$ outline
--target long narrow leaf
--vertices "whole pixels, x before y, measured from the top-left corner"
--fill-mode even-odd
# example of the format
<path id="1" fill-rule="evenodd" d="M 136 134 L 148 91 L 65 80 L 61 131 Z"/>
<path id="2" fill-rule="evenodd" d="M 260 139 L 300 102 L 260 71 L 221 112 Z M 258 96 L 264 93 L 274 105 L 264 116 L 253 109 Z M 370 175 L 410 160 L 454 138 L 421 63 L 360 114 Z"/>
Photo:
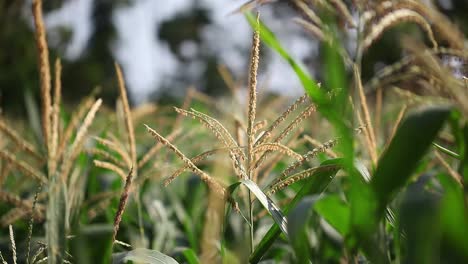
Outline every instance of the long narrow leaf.
<path id="1" fill-rule="evenodd" d="M 382 211 L 387 202 L 391 199 L 392 195 L 407 182 L 419 162 L 428 149 L 447 118 L 451 109 L 445 106 L 439 106 L 430 108 L 410 114 L 403 122 L 394 137 L 388 148 L 379 161 L 376 171 L 371 183 L 375 193 L 379 200 Z"/>
<path id="2" fill-rule="evenodd" d="M 279 207 L 259 188 L 257 184 L 252 181 L 248 179 L 242 179 L 241 181 L 256 197 L 259 201 L 268 211 L 276 223 L 280 228 L 283 233 L 287 236 L 288 235 L 287 230 L 287 220 L 284 216 Z"/>
<path id="3" fill-rule="evenodd" d="M 330 224 L 334 228 L 344 237 L 348 234 L 349 230 L 350 216 L 350 209 L 349 205 L 344 202 L 338 195 L 329 195 L 323 197 L 314 204 L 314 210 Z"/>
<path id="4" fill-rule="evenodd" d="M 401 190 L 406 184 L 441 128 L 451 109 L 446 106 L 438 106 L 420 110 L 409 115 L 401 124 L 389 146 L 379 160 L 376 171 L 373 176 L 369 184 L 355 181 L 350 197 L 352 211 L 351 216 L 352 235 L 347 240 L 348 246 L 352 248 L 357 246 L 361 248 L 369 260 L 374 263 L 389 263 L 383 248 L 378 247 L 378 225 L 384 215 L 385 209 L 395 194 Z"/>
<path id="5" fill-rule="evenodd" d="M 307 263 L 311 257 L 311 253 L 310 248 L 307 229 L 308 224 L 313 212 L 317 213 L 322 217 L 340 234 L 342 239 L 346 236 L 349 230 L 350 218 L 350 207 L 337 195 L 328 195 L 322 196 L 320 195 L 306 196 L 294 209 L 288 216 L 288 230 L 291 242 L 296 254 L 296 261 L 299 263 Z"/>
<path id="6" fill-rule="evenodd" d="M 335 165 L 337 169 L 334 171 L 318 172 L 307 180 L 299 191 L 293 199 L 283 210 L 286 215 L 291 209 L 295 207 L 300 200 L 307 195 L 318 194 L 322 193 L 333 179 L 337 171 L 342 167 L 343 159 L 332 159 L 324 162 L 320 165 Z M 250 257 L 250 263 L 258 263 L 279 236 L 281 232 L 278 225 L 274 224 L 269 230 L 260 242 L 253 252 Z"/>
<path id="7" fill-rule="evenodd" d="M 312 214 L 310 208 L 314 206 L 315 202 L 321 197 L 317 195 L 306 197 L 300 201 L 298 205 L 294 208 L 288 216 L 288 231 L 290 235 L 290 242 L 292 245 L 296 255 L 296 261 L 299 263 L 308 263 L 311 255 L 309 242 L 308 235 L 306 231 L 309 220 Z"/>
<path id="8" fill-rule="evenodd" d="M 126 263 L 127 261 L 131 261 L 140 263 L 155 264 L 178 264 L 178 262 L 172 258 L 158 251 L 141 248 L 138 248 L 131 251 L 120 253 L 113 254 L 113 264 Z"/>

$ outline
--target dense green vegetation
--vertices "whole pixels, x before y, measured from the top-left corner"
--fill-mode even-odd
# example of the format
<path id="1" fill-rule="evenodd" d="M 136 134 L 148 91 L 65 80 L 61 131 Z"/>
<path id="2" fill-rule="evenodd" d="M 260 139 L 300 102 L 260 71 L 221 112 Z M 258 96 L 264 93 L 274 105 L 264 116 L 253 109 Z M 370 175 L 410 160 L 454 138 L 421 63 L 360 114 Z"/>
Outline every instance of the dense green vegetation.
<path id="1" fill-rule="evenodd" d="M 290 1 L 299 16 L 295 21 L 320 42 L 321 85 L 294 59 L 267 25 L 250 13 L 251 4 L 241 8 L 254 30 L 246 92 L 224 77 L 232 92 L 231 96 L 214 98 L 191 89 L 182 102 L 175 106 L 149 104 L 130 109 L 124 77 L 119 65 L 115 63 L 115 90 L 119 95 L 115 109 L 104 108 L 98 91 L 94 91 L 70 114 L 62 103 L 61 65 L 59 58 L 51 64 L 42 17 L 42 2 L 35 0 L 33 4 L 41 100 L 38 106 L 32 98 L 26 106 L 27 120 L 0 119 L 0 201 L 0 250 L 2 263 L 126 263 L 257 263 L 262 261 L 278 263 L 468 263 L 468 138 L 468 79 L 454 74 L 446 65 L 449 59 L 468 61 L 464 35 L 442 14 L 417 1 L 378 2 L 356 1 L 349 5 L 342 1 Z M 286 98 L 264 96 L 256 90 L 261 49 L 270 48 L 291 64 L 306 93 L 291 104 Z M 361 78 L 374 47 L 389 34 L 401 37 L 402 58 L 369 77 Z M 350 51 L 342 45 L 351 41 L 350 27 L 357 32 L 355 50 Z M 401 32 L 412 32 L 411 37 Z"/>

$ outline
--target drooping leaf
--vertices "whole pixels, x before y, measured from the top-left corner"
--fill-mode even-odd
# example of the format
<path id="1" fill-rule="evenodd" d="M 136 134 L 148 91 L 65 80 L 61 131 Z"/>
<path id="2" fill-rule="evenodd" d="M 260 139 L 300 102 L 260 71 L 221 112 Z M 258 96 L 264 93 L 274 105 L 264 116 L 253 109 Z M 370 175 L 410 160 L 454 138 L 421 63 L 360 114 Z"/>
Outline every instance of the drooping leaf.
<path id="1" fill-rule="evenodd" d="M 172 258 L 158 251 L 147 249 L 142 248 L 138 248 L 131 251 L 113 254 L 113 259 L 112 264 L 126 263 L 128 261 L 132 261 L 140 263 L 155 264 L 178 264 L 178 262 Z"/>
<path id="2" fill-rule="evenodd" d="M 286 215 L 292 208 L 298 204 L 298 202 L 308 195 L 318 194 L 322 193 L 333 179 L 337 172 L 342 166 L 343 159 L 332 159 L 324 162 L 320 165 L 336 165 L 336 171 L 316 172 L 318 173 L 306 180 L 303 186 L 292 200 L 287 204 L 283 210 Z M 281 232 L 278 225 L 274 224 L 265 235 L 257 246 L 254 251 L 251 255 L 249 259 L 250 263 L 258 263 L 279 236 Z"/>
<path id="3" fill-rule="evenodd" d="M 379 160 L 377 168 L 371 183 L 374 191 L 379 201 L 380 210 L 383 210 L 385 206 L 396 192 L 408 181 L 417 165 L 427 151 L 449 114 L 451 109 L 446 106 L 437 106 L 414 112 L 405 119 L 397 131 L 388 148 Z"/>
<path id="4" fill-rule="evenodd" d="M 311 255 L 307 229 L 307 225 L 312 214 L 311 208 L 320 197 L 316 195 L 306 197 L 300 201 L 298 205 L 292 210 L 288 216 L 288 231 L 290 235 L 290 243 L 292 244 L 296 257 L 296 261 L 299 263 L 308 263 Z"/>
<path id="5" fill-rule="evenodd" d="M 377 168 L 369 184 L 358 180 L 354 178 L 353 186 L 350 192 L 350 198 L 352 211 L 351 216 L 351 222 L 352 234 L 348 237 L 347 243 L 350 248 L 360 247 L 371 262 L 378 263 L 389 263 L 385 253 L 384 245 L 380 243 L 378 232 L 378 224 L 382 219 L 387 205 L 398 191 L 406 184 L 441 128 L 451 109 L 446 106 L 436 106 L 417 111 L 411 114 L 403 121 L 387 149 L 381 157 L 378 163 Z"/>
<path id="6" fill-rule="evenodd" d="M 281 230 L 286 236 L 288 235 L 287 230 L 287 219 L 283 214 L 278 206 L 259 188 L 257 184 L 252 181 L 248 179 L 242 179 L 241 181 L 256 197 L 259 201 L 269 213 L 272 217 Z"/>

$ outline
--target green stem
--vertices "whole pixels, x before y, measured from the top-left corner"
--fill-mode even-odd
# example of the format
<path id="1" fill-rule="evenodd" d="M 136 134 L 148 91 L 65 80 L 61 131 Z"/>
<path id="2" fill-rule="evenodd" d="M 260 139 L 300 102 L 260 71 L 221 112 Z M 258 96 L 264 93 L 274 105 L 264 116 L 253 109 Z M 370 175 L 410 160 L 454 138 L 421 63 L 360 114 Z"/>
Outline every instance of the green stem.
<path id="1" fill-rule="evenodd" d="M 137 208 L 137 212 L 138 224 L 141 240 L 144 244 L 145 238 L 143 224 L 142 211 L 140 198 L 138 192 L 135 192 L 135 197 Z"/>
<path id="2" fill-rule="evenodd" d="M 433 146 L 438 150 L 443 153 L 448 155 L 454 158 L 459 160 L 461 159 L 459 154 L 456 153 L 436 143 L 433 143 Z"/>

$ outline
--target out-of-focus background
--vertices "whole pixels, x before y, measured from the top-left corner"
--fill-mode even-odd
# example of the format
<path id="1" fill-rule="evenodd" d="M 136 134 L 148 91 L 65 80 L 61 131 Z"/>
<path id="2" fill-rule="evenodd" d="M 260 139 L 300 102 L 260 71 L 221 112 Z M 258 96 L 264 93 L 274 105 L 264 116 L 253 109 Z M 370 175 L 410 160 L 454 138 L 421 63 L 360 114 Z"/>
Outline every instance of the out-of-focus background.
<path id="1" fill-rule="evenodd" d="M 249 0 L 33 0 L 0 0 L 0 262 L 33 263 L 46 262 L 101 263 L 166 259 L 171 257 L 182 263 L 277 263 L 433 263 L 468 263 L 468 45 L 468 2 L 464 0 L 396 0 L 392 1 L 324 0 L 251 0 L 251 13 L 235 12 Z M 45 20 L 51 68 L 42 56 L 39 68 L 37 44 L 43 45 L 44 39 L 34 40 L 32 5 L 38 34 L 43 37 L 42 12 Z M 56 58 L 62 58 L 62 82 L 53 77 L 53 97 L 46 86 Z M 250 25 L 257 25 L 262 44 L 258 55 L 257 41 L 252 45 L 252 30 Z M 119 68 L 114 63 L 121 64 L 128 92 L 123 87 Z M 260 58 L 258 85 L 245 85 L 255 83 L 257 58 Z M 258 9 L 262 23 L 256 24 L 254 13 Z"/>
<path id="2" fill-rule="evenodd" d="M 117 92 L 113 62 L 122 64 L 132 104 L 153 100 L 163 100 L 180 96 L 191 85 L 209 94 L 219 95 L 227 92 L 227 88 L 218 71 L 218 67 L 225 66 L 239 84 L 243 85 L 246 79 L 251 30 L 242 13 L 232 13 L 246 1 L 236 0 L 174 0 L 161 2 L 157 0 L 50 0 L 44 2 L 45 18 L 52 58 L 59 57 L 63 59 L 63 81 L 65 100 L 71 105 L 99 85 L 101 94 L 107 104 L 114 102 Z M 38 95 L 38 78 L 30 1 L 0 1 L 0 105 L 5 113 L 22 114 L 25 91 Z M 270 27 L 292 55 L 306 65 L 314 76 L 320 80 L 319 46 L 298 26 L 291 19 L 294 15 L 286 1 L 278 1 L 274 4 L 260 7 L 262 19 Z M 290 66 L 275 53 L 263 48 L 260 81 L 261 88 L 296 97 L 302 89 Z M 399 57 L 399 52 L 390 33 L 376 45 L 380 59 L 363 70 L 364 78 Z M 464 0 L 441 0 L 432 2 L 467 33 L 466 13 L 468 2 Z M 353 50 L 353 43 L 345 43 L 348 49 Z M 371 61 L 373 52 L 369 52 L 366 59 Z"/>

